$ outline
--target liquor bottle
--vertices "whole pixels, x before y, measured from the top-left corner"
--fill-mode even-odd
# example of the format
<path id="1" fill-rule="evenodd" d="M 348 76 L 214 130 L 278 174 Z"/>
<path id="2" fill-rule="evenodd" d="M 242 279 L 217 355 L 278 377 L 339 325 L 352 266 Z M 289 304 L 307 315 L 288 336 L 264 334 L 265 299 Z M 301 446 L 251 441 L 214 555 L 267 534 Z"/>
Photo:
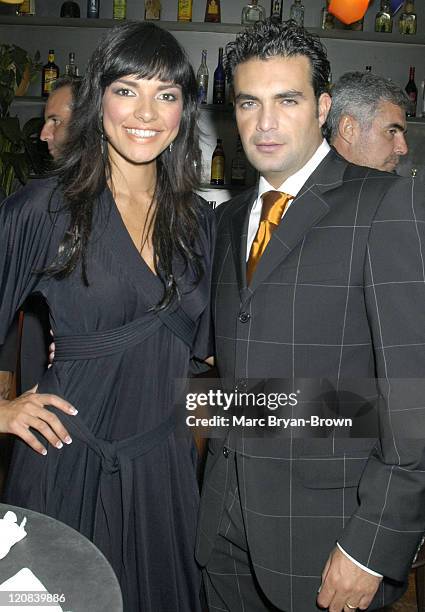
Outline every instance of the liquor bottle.
<path id="1" fill-rule="evenodd" d="M 282 21 L 283 13 L 283 0 L 272 0 L 271 7 L 271 13 L 270 15 L 273 21 L 280 22 Z"/>
<path id="2" fill-rule="evenodd" d="M 59 67 L 55 63 L 55 57 L 54 50 L 50 48 L 48 56 L 48 62 L 44 65 L 42 69 L 41 88 L 41 93 L 43 97 L 48 97 L 51 91 L 53 83 L 59 78 Z"/>
<path id="3" fill-rule="evenodd" d="M 99 16 L 100 0 L 87 0 L 87 18 L 99 18 Z"/>
<path id="4" fill-rule="evenodd" d="M 231 184 L 236 185 L 242 186 L 246 184 L 246 176 L 247 170 L 246 161 L 241 141 L 239 136 L 238 138 L 236 152 L 235 156 L 232 161 L 231 168 Z"/>
<path id="5" fill-rule="evenodd" d="M 80 8 L 77 2 L 75 2 L 72 0 L 67 0 L 61 5 L 60 16 L 62 18 L 80 18 Z"/>
<path id="6" fill-rule="evenodd" d="M 266 12 L 263 6 L 259 5 L 257 0 L 250 0 L 248 4 L 243 7 L 241 17 L 241 25 L 252 25 L 258 21 L 266 19 Z"/>
<path id="7" fill-rule="evenodd" d="M 415 12 L 414 0 L 406 0 L 399 19 L 399 32 L 402 34 L 416 34 L 417 28 L 417 16 Z"/>
<path id="8" fill-rule="evenodd" d="M 145 15 L 144 20 L 160 20 L 161 6 L 161 0 L 145 0 Z"/>
<path id="9" fill-rule="evenodd" d="M 335 25 L 335 19 L 334 15 L 330 13 L 328 9 L 330 1 L 331 0 L 326 0 L 326 2 L 322 9 L 321 18 L 321 28 L 324 30 L 329 30 L 334 29 Z"/>
<path id="10" fill-rule="evenodd" d="M 74 51 L 69 53 L 69 58 L 68 63 L 65 68 L 65 73 L 67 76 L 74 77 L 78 77 L 79 75 L 79 71 L 77 66 L 75 63 L 75 55 Z"/>
<path id="11" fill-rule="evenodd" d="M 126 0 L 113 0 L 113 19 L 120 20 L 126 19 Z"/>
<path id="12" fill-rule="evenodd" d="M 177 15 L 178 21 L 192 22 L 192 0 L 178 0 L 178 17 Z"/>
<path id="13" fill-rule="evenodd" d="M 295 21 L 298 25 L 298 26 L 303 27 L 304 23 L 304 6 L 301 2 L 301 0 L 294 0 L 294 1 L 290 8 L 290 19 Z"/>
<path id="14" fill-rule="evenodd" d="M 204 21 L 207 22 L 220 23 L 221 19 L 220 0 L 207 0 L 206 8 L 205 13 L 205 17 Z"/>
<path id="15" fill-rule="evenodd" d="M 25 1 L 18 5 L 17 4 L 17 8 L 16 13 L 20 16 L 33 16 L 36 14 L 35 1 L 36 0 L 23 0 Z"/>
<path id="16" fill-rule="evenodd" d="M 409 80 L 405 88 L 405 90 L 410 100 L 409 107 L 406 113 L 407 117 L 416 117 L 417 96 L 418 92 L 415 82 L 415 67 L 410 66 L 409 71 Z"/>
<path id="17" fill-rule="evenodd" d="M 198 104 L 206 104 L 207 102 L 208 89 L 209 73 L 207 65 L 207 50 L 203 49 L 202 52 L 202 56 L 201 63 L 198 69 L 197 74 L 197 92 Z"/>
<path id="18" fill-rule="evenodd" d="M 377 14 L 375 20 L 375 32 L 391 33 L 393 26 L 393 21 L 390 4 L 390 0 L 381 0 L 381 6 L 380 10 Z"/>
<path id="19" fill-rule="evenodd" d="M 222 144 L 222 139 L 217 138 L 217 143 L 212 156 L 211 165 L 211 184 L 219 185 L 223 185 L 224 183 L 225 161 L 224 152 Z"/>
<path id="20" fill-rule="evenodd" d="M 218 63 L 214 73 L 213 88 L 213 104 L 225 104 L 225 73 L 223 63 L 223 49 L 221 46 L 219 49 Z"/>

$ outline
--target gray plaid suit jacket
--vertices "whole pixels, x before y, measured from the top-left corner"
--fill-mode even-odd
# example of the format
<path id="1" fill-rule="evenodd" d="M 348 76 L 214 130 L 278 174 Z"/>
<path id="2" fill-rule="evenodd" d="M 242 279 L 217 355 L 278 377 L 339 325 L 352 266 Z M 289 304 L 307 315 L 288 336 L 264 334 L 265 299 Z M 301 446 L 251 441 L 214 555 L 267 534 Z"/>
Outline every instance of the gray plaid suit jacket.
<path id="1" fill-rule="evenodd" d="M 379 378 L 383 412 L 406 421 L 412 418 L 414 430 L 424 429 L 424 398 L 418 407 L 417 400 L 391 393 L 392 378 L 423 378 L 425 373 L 425 189 L 417 181 L 351 165 L 332 149 L 304 186 L 273 235 L 257 267 L 250 287 L 246 287 L 246 238 L 250 210 L 257 193 L 252 188 L 219 207 L 212 301 L 216 340 L 216 357 L 220 376 L 239 385 L 249 378 Z M 380 439 L 297 439 L 293 440 L 238 438 L 230 431 L 226 440 L 211 440 L 203 488 L 196 556 L 202 566 L 207 564 L 220 525 L 226 494 L 229 460 L 223 446 L 236 450 L 239 491 L 251 560 L 260 586 L 272 603 L 284 611 L 307 612 L 316 609 L 314 601 L 324 565 L 337 540 L 354 559 L 386 576 L 370 609 L 382 606 L 399 596 L 425 527 L 425 436 L 409 441 L 392 428 L 390 418 Z"/>

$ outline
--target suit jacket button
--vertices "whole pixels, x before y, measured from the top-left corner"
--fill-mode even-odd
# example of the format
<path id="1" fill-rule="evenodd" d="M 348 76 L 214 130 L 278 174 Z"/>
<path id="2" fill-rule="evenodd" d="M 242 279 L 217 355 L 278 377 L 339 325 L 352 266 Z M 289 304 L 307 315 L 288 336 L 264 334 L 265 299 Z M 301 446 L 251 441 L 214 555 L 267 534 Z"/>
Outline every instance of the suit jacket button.
<path id="1" fill-rule="evenodd" d="M 224 446 L 222 451 L 225 458 L 228 458 L 229 454 L 229 450 L 228 448 Z"/>
<path id="2" fill-rule="evenodd" d="M 245 312 L 241 312 L 238 317 L 240 322 L 245 323 L 246 323 L 250 320 L 251 316 L 249 313 Z"/>

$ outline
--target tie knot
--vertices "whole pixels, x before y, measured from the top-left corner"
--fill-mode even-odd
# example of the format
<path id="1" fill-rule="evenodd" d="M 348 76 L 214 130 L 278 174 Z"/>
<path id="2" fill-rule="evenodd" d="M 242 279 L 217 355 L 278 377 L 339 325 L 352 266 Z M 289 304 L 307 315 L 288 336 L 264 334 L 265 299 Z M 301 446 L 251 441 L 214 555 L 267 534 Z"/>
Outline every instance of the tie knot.
<path id="1" fill-rule="evenodd" d="M 269 222 L 275 225 L 279 225 L 282 216 L 289 202 L 292 198 L 292 196 L 286 193 L 278 191 L 269 191 L 264 193 L 262 197 L 263 202 L 262 206 L 261 221 L 267 220 Z"/>

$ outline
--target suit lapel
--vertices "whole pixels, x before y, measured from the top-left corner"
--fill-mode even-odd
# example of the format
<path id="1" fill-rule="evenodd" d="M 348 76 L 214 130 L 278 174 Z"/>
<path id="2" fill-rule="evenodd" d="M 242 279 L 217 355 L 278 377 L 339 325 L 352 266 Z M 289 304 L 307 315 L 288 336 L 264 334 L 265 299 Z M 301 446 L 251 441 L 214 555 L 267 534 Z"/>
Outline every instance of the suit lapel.
<path id="1" fill-rule="evenodd" d="M 330 210 L 330 206 L 327 201 L 326 192 L 331 190 L 341 185 L 347 162 L 332 149 L 327 156 L 309 178 L 289 208 L 278 228 L 274 232 L 268 245 L 256 268 L 249 290 L 253 293 L 276 267 L 281 264 L 303 239 L 312 227 L 316 225 Z"/>

